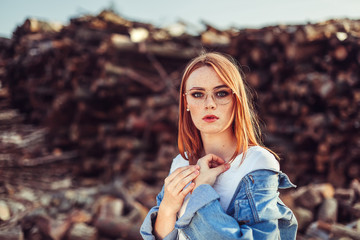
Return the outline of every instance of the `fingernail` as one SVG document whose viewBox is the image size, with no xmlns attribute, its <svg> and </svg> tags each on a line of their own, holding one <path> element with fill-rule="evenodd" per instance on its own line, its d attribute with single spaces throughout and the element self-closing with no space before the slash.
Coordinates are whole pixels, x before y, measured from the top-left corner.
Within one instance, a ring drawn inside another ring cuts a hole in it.
<svg viewBox="0 0 360 240">
<path fill-rule="evenodd" d="M 196 176 L 197 175 L 200 173 L 197 169 L 195 172 Z"/>
</svg>

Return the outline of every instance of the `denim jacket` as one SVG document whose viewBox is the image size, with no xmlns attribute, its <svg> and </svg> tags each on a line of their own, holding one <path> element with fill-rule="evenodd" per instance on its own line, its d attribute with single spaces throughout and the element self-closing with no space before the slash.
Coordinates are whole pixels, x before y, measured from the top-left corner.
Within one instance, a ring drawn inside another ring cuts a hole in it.
<svg viewBox="0 0 360 240">
<path fill-rule="evenodd" d="M 280 171 L 266 170 L 257 170 L 249 173 L 241 180 L 226 212 L 221 208 L 219 200 L 219 196 L 215 190 L 209 185 L 205 184 L 201 185 L 194 190 L 191 196 L 184 214 L 176 222 L 174 230 L 163 239 L 177 239 L 178 229 L 181 229 L 188 239 L 194 240 L 207 239 L 205 240 L 228 239 L 285 239 L 287 240 L 296 239 L 297 225 L 297 221 L 292 211 L 280 200 L 278 189 L 296 187 L 290 181 L 287 175 Z M 145 240 L 155 239 L 153 232 L 153 228 L 156 218 L 158 210 L 164 194 L 164 188 L 157 196 L 157 205 L 150 210 L 141 227 L 140 232 L 142 236 Z"/>
</svg>

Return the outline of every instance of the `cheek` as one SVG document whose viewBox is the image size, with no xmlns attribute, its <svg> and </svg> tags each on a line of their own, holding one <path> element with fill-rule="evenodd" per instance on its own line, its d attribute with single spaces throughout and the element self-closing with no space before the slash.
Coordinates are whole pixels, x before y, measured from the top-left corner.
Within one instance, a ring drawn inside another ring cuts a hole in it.
<svg viewBox="0 0 360 240">
<path fill-rule="evenodd" d="M 231 113 L 233 109 L 233 104 L 228 104 L 226 107 L 226 111 L 227 113 Z"/>
<path fill-rule="evenodd" d="M 233 105 L 235 104 L 231 104 L 226 110 L 226 115 L 229 120 L 229 121 L 233 121 L 235 114 L 233 113 L 235 113 L 233 108 L 235 107 Z"/>
<path fill-rule="evenodd" d="M 191 119 L 196 128 L 200 129 L 203 123 L 202 121 L 203 113 L 202 113 L 200 108 L 198 107 L 189 105 L 190 110 L 189 114 L 190 112 Z"/>
<path fill-rule="evenodd" d="M 190 112 L 191 118 L 192 116 L 193 121 L 197 119 L 195 118 L 197 118 L 199 114 L 199 110 L 198 107 L 190 105 L 189 106 Z"/>
</svg>

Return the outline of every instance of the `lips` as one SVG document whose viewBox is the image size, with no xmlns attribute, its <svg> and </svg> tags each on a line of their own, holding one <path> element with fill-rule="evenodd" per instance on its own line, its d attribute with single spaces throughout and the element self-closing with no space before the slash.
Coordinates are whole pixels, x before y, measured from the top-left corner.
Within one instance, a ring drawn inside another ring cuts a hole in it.
<svg viewBox="0 0 360 240">
<path fill-rule="evenodd" d="M 202 118 L 204 121 L 209 122 L 213 122 L 219 119 L 217 116 L 213 115 L 207 115 L 203 118 Z"/>
</svg>

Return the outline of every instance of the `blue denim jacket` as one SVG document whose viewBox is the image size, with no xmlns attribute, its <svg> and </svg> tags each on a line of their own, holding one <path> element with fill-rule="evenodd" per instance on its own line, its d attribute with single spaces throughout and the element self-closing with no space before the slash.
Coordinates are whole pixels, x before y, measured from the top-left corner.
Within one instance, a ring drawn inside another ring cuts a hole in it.
<svg viewBox="0 0 360 240">
<path fill-rule="evenodd" d="M 287 240 L 296 239 L 297 225 L 297 221 L 291 210 L 280 200 L 278 189 L 296 187 L 290 181 L 287 175 L 279 171 L 267 170 L 256 170 L 246 175 L 240 182 L 232 200 L 226 212 L 221 208 L 219 200 L 219 196 L 215 190 L 209 185 L 201 185 L 194 190 L 191 196 L 184 214 L 176 221 L 175 228 L 172 232 L 167 235 L 164 239 L 177 239 L 178 229 L 182 230 L 188 239 L 197 240 L 204 239 L 208 240 L 225 239 L 285 239 Z M 142 236 L 145 240 L 155 239 L 153 232 L 153 228 L 156 218 L 158 210 L 164 194 L 164 188 L 157 196 L 157 205 L 150 210 L 141 227 L 140 232 Z"/>
</svg>

